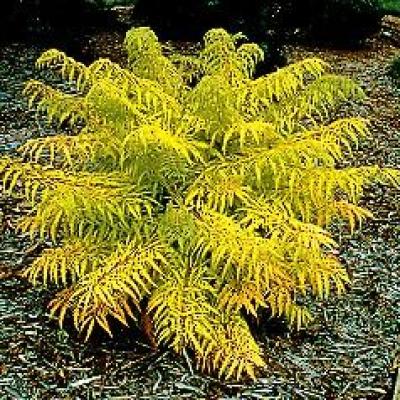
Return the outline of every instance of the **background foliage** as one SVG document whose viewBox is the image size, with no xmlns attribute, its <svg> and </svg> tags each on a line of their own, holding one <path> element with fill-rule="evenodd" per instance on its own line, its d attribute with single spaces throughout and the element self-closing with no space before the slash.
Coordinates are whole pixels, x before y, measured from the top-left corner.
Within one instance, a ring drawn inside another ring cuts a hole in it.
<svg viewBox="0 0 400 400">
<path fill-rule="evenodd" d="M 379 0 L 379 4 L 381 8 L 383 13 L 388 14 L 396 15 L 400 15 L 400 2 L 397 0 Z"/>
<path fill-rule="evenodd" d="M 183 37 L 191 34 L 197 38 L 208 29 L 214 26 L 219 26 L 236 31 L 242 31 L 249 36 L 251 40 L 264 41 L 271 37 L 278 37 L 281 41 L 296 32 L 310 39 L 338 43 L 357 43 L 378 30 L 380 19 L 382 15 L 382 6 L 378 0 L 273 0 L 268 1 L 260 0 L 250 0 L 246 2 L 233 2 L 226 0 L 209 0 L 191 1 L 171 0 L 167 2 L 160 0 L 138 0 L 136 12 L 150 23 L 163 38 Z"/>
<path fill-rule="evenodd" d="M 392 61 L 389 69 L 389 73 L 397 82 L 400 86 L 400 56 L 396 56 Z"/>
<path fill-rule="evenodd" d="M 117 5 L 134 5 L 131 15 L 133 20 L 141 21 L 153 28 L 162 39 L 187 40 L 199 40 L 208 29 L 217 26 L 233 31 L 242 31 L 252 40 L 269 45 L 268 62 L 279 66 L 283 64 L 280 48 L 283 43 L 292 38 L 305 38 L 309 40 L 353 45 L 358 43 L 378 30 L 379 22 L 383 12 L 393 6 L 380 0 L 327 0 L 323 1 L 311 0 L 250 0 L 246 2 L 233 2 L 226 0 L 198 0 L 194 1 L 172 0 L 167 1 L 159 0 L 27 0 L 18 1 L 6 0 L 1 4 L 0 29 L 3 37 L 29 32 L 54 30 L 65 32 L 65 28 L 84 27 L 101 24 L 106 28 L 112 22 L 102 10 Z"/>
<path fill-rule="evenodd" d="M 76 27 L 89 26 L 97 23 L 106 21 L 100 10 L 94 3 L 87 0 L 2 0 L 0 7 L 0 39 L 19 37 L 24 37 L 28 34 L 52 31 L 62 31 L 64 35 L 71 29 Z"/>
<path fill-rule="evenodd" d="M 317 41 L 327 41 L 332 43 L 349 44 L 355 44 L 371 35 L 379 30 L 380 22 L 382 15 L 382 11 L 378 0 L 326 0 L 322 1 L 314 0 L 289 0 L 289 2 L 285 2 L 288 9 L 288 20 L 290 25 L 296 26 L 302 30 L 307 37 Z"/>
</svg>

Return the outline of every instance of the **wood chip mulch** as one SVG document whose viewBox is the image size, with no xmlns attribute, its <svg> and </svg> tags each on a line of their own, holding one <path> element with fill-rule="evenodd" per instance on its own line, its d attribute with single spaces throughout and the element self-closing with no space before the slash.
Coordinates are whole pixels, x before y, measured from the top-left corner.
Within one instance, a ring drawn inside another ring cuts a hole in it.
<svg viewBox="0 0 400 400">
<path fill-rule="evenodd" d="M 400 191 L 376 185 L 364 195 L 363 203 L 375 213 L 375 218 L 353 237 L 342 231 L 335 230 L 335 236 L 342 246 L 341 258 L 351 273 L 353 282 L 350 292 L 345 296 L 313 305 L 316 320 L 307 331 L 292 334 L 276 322 L 265 321 L 259 326 L 257 337 L 265 350 L 268 365 L 256 383 L 230 384 L 198 373 L 189 358 L 180 358 L 166 350 L 153 351 L 133 330 L 120 330 L 112 341 L 99 334 L 87 345 L 78 340 L 72 330 L 62 330 L 46 315 L 46 303 L 51 297 L 51 290 L 35 289 L 17 275 L 20 269 L 41 250 L 26 237 L 16 234 L 13 229 L 17 215 L 25 212 L 22 204 L 0 196 L 0 374 L 0 399 L 115 399 L 295 399 L 320 400 L 347 399 L 392 400 L 399 360 L 400 296 Z M 380 39 L 374 39 L 366 48 L 354 51 L 332 50 L 298 47 L 287 48 L 292 61 L 309 56 L 319 56 L 331 63 L 335 71 L 357 79 L 370 97 L 363 105 L 348 104 L 341 110 L 370 118 L 372 122 L 372 139 L 361 146 L 352 161 L 352 165 L 375 164 L 400 168 L 400 90 L 386 74 L 388 65 L 399 49 Z M 51 133 L 42 119 L 29 111 L 20 93 L 25 79 L 39 75 L 33 68 L 33 62 L 42 49 L 31 45 L 16 44 L 0 47 L 0 152 L 10 152 L 26 139 Z"/>
</svg>

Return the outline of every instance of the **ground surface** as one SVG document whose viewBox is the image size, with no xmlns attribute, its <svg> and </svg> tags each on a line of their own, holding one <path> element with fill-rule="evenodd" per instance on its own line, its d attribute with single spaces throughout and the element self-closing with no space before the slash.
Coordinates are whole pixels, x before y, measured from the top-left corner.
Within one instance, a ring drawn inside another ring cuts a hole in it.
<svg viewBox="0 0 400 400">
<path fill-rule="evenodd" d="M 41 250 L 25 237 L 16 235 L 11 228 L 18 214 L 25 211 L 20 204 L 0 196 L 1 224 L 0 247 L 0 399 L 204 399 L 387 399 L 391 399 L 395 375 L 396 345 L 399 331 L 400 303 L 400 194 L 398 190 L 376 186 L 367 192 L 364 201 L 377 217 L 352 238 L 345 233 L 334 233 L 342 245 L 341 257 L 352 275 L 353 285 L 347 296 L 315 305 L 316 320 L 307 332 L 291 334 L 277 324 L 262 323 L 257 334 L 268 358 L 268 366 L 256 384 L 224 384 L 195 372 L 189 360 L 181 359 L 167 351 L 151 352 L 146 344 L 138 340 L 135 331 L 121 331 L 113 341 L 99 336 L 87 345 L 76 340 L 72 331 L 61 330 L 46 316 L 46 304 L 51 295 L 50 291 L 34 289 L 15 274 Z M 317 55 L 330 62 L 335 70 L 355 78 L 365 89 L 370 98 L 362 106 L 349 104 L 342 110 L 369 117 L 372 121 L 373 139 L 361 147 L 353 164 L 375 164 L 400 167 L 400 91 L 386 74 L 386 66 L 398 49 L 378 41 L 371 42 L 367 49 L 352 52 L 298 48 L 289 48 L 290 59 L 298 59 L 310 55 Z M 29 111 L 20 91 L 26 79 L 39 76 L 32 63 L 42 49 L 28 45 L 10 45 L 0 48 L 0 152 L 9 152 L 28 138 L 52 133 L 41 118 Z M 110 49 L 120 48 L 120 35 L 110 35 L 99 48 L 87 41 L 86 55 L 103 55 Z"/>
</svg>

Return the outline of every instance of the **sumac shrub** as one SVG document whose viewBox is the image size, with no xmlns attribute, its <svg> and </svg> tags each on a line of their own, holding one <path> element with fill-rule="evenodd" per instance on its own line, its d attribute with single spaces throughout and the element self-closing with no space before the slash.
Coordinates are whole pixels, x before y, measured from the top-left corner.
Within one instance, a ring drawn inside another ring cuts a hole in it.
<svg viewBox="0 0 400 400">
<path fill-rule="evenodd" d="M 0 158 L 0 176 L 5 193 L 21 192 L 33 210 L 18 223 L 22 231 L 53 242 L 25 271 L 25 276 L 35 285 L 56 285 L 60 289 L 50 304 L 51 313 L 62 323 L 66 315 L 70 315 L 76 328 L 86 339 L 99 327 L 112 334 L 110 321 L 116 320 L 125 325 L 135 324 L 142 314 L 152 321 L 156 340 L 180 353 L 189 350 L 201 368 L 228 378 L 255 377 L 257 369 L 264 366 L 264 356 L 247 321 L 247 315 L 257 317 L 263 308 L 284 319 L 296 330 L 306 325 L 312 317 L 303 299 L 324 298 L 343 293 L 349 281 L 348 272 L 335 255 L 337 244 L 328 232 L 329 224 L 336 219 L 346 221 L 352 230 L 371 213 L 357 204 L 365 186 L 374 181 L 397 184 L 400 179 L 399 171 L 375 166 L 336 168 L 336 162 L 351 155 L 351 148 L 368 134 L 368 122 L 356 117 L 335 119 L 335 111 L 343 101 L 363 99 L 363 91 L 348 78 L 329 74 L 329 65 L 317 58 L 307 59 L 254 79 L 255 66 L 265 57 L 261 48 L 221 29 L 210 30 L 205 36 L 203 48 L 195 56 L 163 55 L 163 46 L 150 28 L 135 28 L 127 33 L 125 42 L 129 64 L 126 70 L 107 59 L 100 59 L 87 66 L 56 50 L 45 51 L 37 61 L 39 67 L 54 70 L 76 87 L 76 93 L 66 93 L 35 80 L 28 82 L 25 91 L 31 105 L 48 115 L 50 122 L 68 122 L 75 133 L 30 140 L 19 149 L 20 157 Z"/>
</svg>

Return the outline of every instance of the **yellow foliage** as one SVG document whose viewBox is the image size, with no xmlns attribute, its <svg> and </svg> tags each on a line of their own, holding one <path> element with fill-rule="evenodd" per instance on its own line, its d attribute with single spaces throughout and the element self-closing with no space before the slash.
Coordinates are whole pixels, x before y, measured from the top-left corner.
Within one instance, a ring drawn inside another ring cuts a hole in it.
<svg viewBox="0 0 400 400">
<path fill-rule="evenodd" d="M 375 181 L 397 185 L 400 181 L 400 171 L 376 167 L 338 168 L 337 163 L 352 155 L 351 149 L 368 136 L 368 121 L 356 117 L 335 119 L 335 111 L 343 101 L 359 101 L 365 95 L 352 80 L 330 74 L 328 64 L 317 58 L 307 59 L 280 69 L 266 76 L 254 77 L 256 66 L 265 56 L 257 44 L 245 43 L 242 35 L 232 35 L 222 29 L 213 29 L 205 35 L 203 48 L 194 55 L 167 54 L 151 28 L 134 28 L 127 33 L 125 41 L 129 66 L 123 68 L 107 59 L 100 59 L 87 66 L 54 49 L 46 51 L 37 61 L 39 67 L 53 70 L 70 83 L 71 89 L 68 94 L 37 81 L 28 82 L 25 91 L 32 107 L 47 114 L 50 121 L 71 124 L 69 134 L 30 140 L 19 149 L 20 158 L 0 158 L 0 173 L 6 194 L 21 191 L 32 207 L 31 213 L 20 221 L 19 227 L 33 236 L 52 239 L 53 247 L 44 251 L 26 270 L 25 275 L 34 284 L 55 284 L 63 287 L 49 306 L 61 324 L 68 313 L 72 316 L 76 328 L 88 338 L 97 325 L 112 335 L 111 317 L 125 324 L 134 323 L 143 303 L 154 320 L 156 339 L 171 346 L 178 354 L 193 349 L 199 367 L 227 378 L 255 377 L 264 364 L 262 349 L 254 338 L 246 319 L 248 313 L 257 318 L 260 308 L 267 308 L 273 316 L 285 318 L 294 329 L 301 329 L 313 318 L 301 301 L 306 297 L 324 298 L 343 293 L 349 281 L 348 272 L 332 254 L 337 245 L 329 233 L 329 224 L 337 218 L 347 221 L 352 232 L 371 213 L 358 205 L 365 186 Z"/>
</svg>

